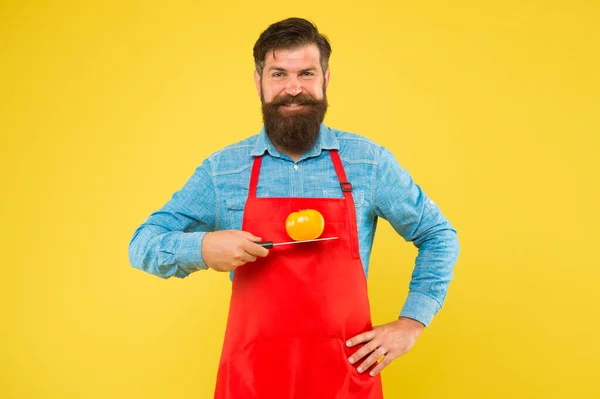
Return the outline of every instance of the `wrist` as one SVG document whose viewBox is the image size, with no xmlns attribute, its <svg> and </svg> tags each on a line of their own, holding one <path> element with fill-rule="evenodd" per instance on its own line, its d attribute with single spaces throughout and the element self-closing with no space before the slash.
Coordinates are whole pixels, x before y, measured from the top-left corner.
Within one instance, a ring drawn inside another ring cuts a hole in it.
<svg viewBox="0 0 600 399">
<path fill-rule="evenodd" d="M 408 330 L 415 334 L 417 336 L 421 334 L 425 327 L 425 325 L 417 320 L 402 316 L 397 320 L 397 323 L 403 327 L 403 328 Z"/>
</svg>

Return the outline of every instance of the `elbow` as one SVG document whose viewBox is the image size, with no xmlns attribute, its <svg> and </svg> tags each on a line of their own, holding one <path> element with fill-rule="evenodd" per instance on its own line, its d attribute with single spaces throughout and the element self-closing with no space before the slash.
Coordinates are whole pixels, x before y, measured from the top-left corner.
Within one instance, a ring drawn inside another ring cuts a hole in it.
<svg viewBox="0 0 600 399">
<path fill-rule="evenodd" d="M 440 240 L 443 244 L 444 248 L 445 248 L 449 258 L 450 262 L 454 263 L 457 261 L 460 250 L 460 246 L 456 230 L 451 227 L 447 229 L 443 230 Z"/>
<path fill-rule="evenodd" d="M 162 254 L 152 245 L 156 238 L 143 233 L 143 228 L 139 227 L 135 232 L 128 246 L 128 252 L 129 262 L 132 267 L 163 279 L 167 279 L 173 276 L 177 271 L 177 267 L 174 261 L 174 256 L 171 254 Z"/>
<path fill-rule="evenodd" d="M 448 241 L 448 246 L 450 249 L 450 251 L 454 257 L 454 261 L 455 263 L 457 259 L 460 251 L 460 246 L 458 238 L 457 231 L 453 228 L 449 226 L 447 230 L 446 240 Z"/>
<path fill-rule="evenodd" d="M 427 254 L 434 256 L 445 263 L 450 264 L 455 264 L 458 258 L 460 247 L 456 230 L 448 225 L 441 228 L 430 230 L 427 234 L 423 234 L 419 239 L 414 241 L 415 246 L 420 250 Z"/>
<path fill-rule="evenodd" d="M 143 270 L 144 268 L 143 260 L 145 257 L 141 249 L 144 245 L 140 241 L 140 234 L 141 228 L 138 228 L 135 232 L 129 244 L 128 249 L 128 253 L 129 261 L 131 266 L 137 269 Z"/>
</svg>

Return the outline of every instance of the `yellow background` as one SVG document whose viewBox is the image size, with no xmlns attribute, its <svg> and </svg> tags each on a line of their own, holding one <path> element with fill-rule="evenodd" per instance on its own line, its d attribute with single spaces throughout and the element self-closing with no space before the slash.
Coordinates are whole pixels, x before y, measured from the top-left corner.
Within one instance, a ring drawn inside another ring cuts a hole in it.
<svg viewBox="0 0 600 399">
<path fill-rule="evenodd" d="M 329 126 L 365 135 L 386 146 L 438 204 L 459 232 L 461 254 L 444 308 L 408 354 L 396 360 L 383 373 L 386 398 L 600 398 L 597 379 L 600 368 L 598 336 L 600 293 L 599 216 L 599 78 L 600 8 L 595 1 L 399 2 L 248 2 L 198 1 L 157 3 L 127 0 L 95 2 L 3 1 L 0 6 L 0 109 L 2 198 L 0 398 L 212 398 L 231 288 L 227 275 L 203 271 L 183 280 L 163 280 L 131 268 L 126 249 L 136 227 L 183 185 L 204 158 L 225 145 L 259 132 L 261 122 L 259 102 L 252 80 L 252 45 L 268 24 L 293 15 L 313 19 L 332 42 Z M 375 243 L 369 285 L 375 325 L 394 320 L 403 304 L 416 251 L 382 221 Z"/>
</svg>

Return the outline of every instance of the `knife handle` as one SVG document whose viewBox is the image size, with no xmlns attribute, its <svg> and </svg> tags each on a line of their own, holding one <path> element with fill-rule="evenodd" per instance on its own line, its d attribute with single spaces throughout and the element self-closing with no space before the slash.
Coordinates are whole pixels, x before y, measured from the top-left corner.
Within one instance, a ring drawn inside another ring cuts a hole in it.
<svg viewBox="0 0 600 399">
<path fill-rule="evenodd" d="M 255 242 L 259 245 L 267 249 L 272 249 L 273 247 L 273 242 L 271 241 L 267 241 L 263 242 Z"/>
</svg>

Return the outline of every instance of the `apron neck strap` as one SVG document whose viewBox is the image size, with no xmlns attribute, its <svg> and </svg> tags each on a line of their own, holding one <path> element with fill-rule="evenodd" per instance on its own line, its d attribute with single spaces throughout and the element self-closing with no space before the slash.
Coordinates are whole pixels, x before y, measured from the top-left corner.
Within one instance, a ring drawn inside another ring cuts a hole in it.
<svg viewBox="0 0 600 399">
<path fill-rule="evenodd" d="M 341 187 L 343 192 L 344 196 L 351 195 L 350 193 L 352 190 L 352 186 L 347 180 L 341 159 L 339 155 L 337 150 L 330 150 L 329 152 Z"/>
<path fill-rule="evenodd" d="M 256 191 L 262 160 L 262 156 L 255 156 L 254 159 L 253 166 L 250 179 L 249 193 L 248 196 L 250 198 L 256 198 Z"/>
<path fill-rule="evenodd" d="M 331 150 L 330 155 L 339 180 L 341 189 L 347 205 L 348 222 L 350 227 L 350 234 L 351 254 L 353 258 L 360 258 L 358 243 L 357 220 L 354 199 L 352 194 L 353 188 L 351 183 L 347 179 L 342 162 L 337 150 Z"/>
</svg>

